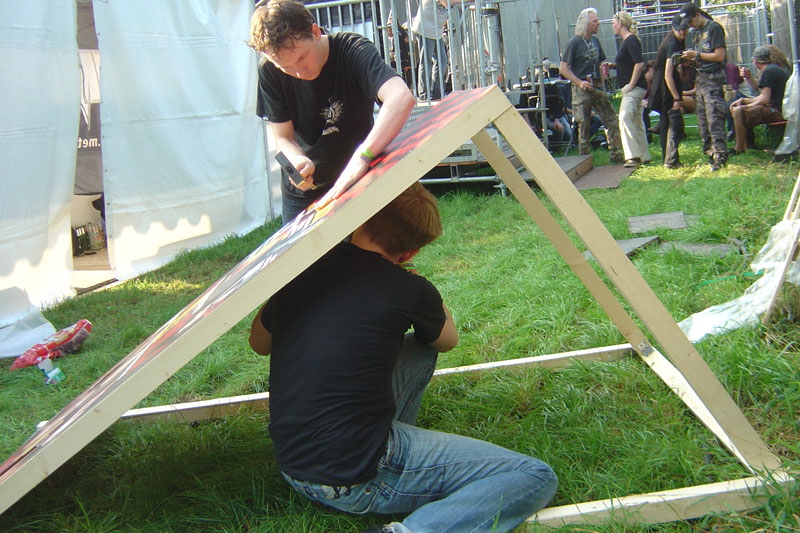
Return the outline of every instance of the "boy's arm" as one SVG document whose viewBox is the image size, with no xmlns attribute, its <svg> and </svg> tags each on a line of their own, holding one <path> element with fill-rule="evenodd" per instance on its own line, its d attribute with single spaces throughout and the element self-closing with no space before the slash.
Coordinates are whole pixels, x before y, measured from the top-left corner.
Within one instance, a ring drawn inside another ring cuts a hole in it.
<svg viewBox="0 0 800 533">
<path fill-rule="evenodd" d="M 263 307 L 257 314 L 253 320 L 249 339 L 249 343 L 252 349 L 257 353 L 261 355 L 267 355 L 271 353 L 272 341 L 272 335 L 264 326 L 261 317 L 263 311 Z"/>
<path fill-rule="evenodd" d="M 436 352 L 446 352 L 455 347 L 458 342 L 458 333 L 453 320 L 452 316 L 447 308 L 443 304 L 443 308 L 446 316 L 446 321 L 438 338 L 430 344 L 430 345 L 438 351 Z"/>
<path fill-rule="evenodd" d="M 352 157 L 332 187 L 316 204 L 320 209 L 343 194 L 365 174 L 369 168 L 369 160 L 380 154 L 389 143 L 394 140 L 405 124 L 416 101 L 400 76 L 394 76 L 382 84 L 378 92 L 378 99 L 382 102 L 373 126 L 369 133 Z"/>
<path fill-rule="evenodd" d="M 276 151 L 283 152 L 304 179 L 304 181 L 298 188 L 302 190 L 307 190 L 313 187 L 313 175 L 315 171 L 315 165 L 305 154 L 295 139 L 295 131 L 293 121 L 288 121 L 281 123 L 270 123 L 271 130 L 275 138 L 276 146 Z"/>
</svg>

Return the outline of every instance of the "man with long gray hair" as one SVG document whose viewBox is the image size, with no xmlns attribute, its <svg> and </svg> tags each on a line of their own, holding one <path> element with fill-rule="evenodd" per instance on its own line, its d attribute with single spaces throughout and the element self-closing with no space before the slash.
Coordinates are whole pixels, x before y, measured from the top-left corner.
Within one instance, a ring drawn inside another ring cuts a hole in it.
<svg viewBox="0 0 800 533">
<path fill-rule="evenodd" d="M 592 109 L 598 114 L 606 127 L 611 163 L 623 163 L 623 154 L 617 115 L 604 88 L 605 76 L 599 66 L 606 58 L 599 41 L 594 35 L 598 32 L 600 23 L 596 9 L 588 7 L 579 14 L 576 24 L 575 35 L 569 42 L 560 64 L 560 72 L 562 76 L 572 82 L 572 107 L 575 119 L 578 123 L 579 150 L 581 155 L 590 154 L 589 131 Z"/>
</svg>

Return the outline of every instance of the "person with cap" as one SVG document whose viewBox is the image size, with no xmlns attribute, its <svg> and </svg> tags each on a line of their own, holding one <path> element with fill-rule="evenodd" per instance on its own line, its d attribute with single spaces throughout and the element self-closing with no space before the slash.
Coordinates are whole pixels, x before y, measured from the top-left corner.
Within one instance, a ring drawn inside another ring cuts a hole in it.
<svg viewBox="0 0 800 533">
<path fill-rule="evenodd" d="M 610 151 L 610 159 L 612 163 L 622 163 L 624 159 L 617 115 L 604 88 L 605 78 L 599 64 L 607 59 L 599 42 L 595 35 L 601 25 L 595 8 L 585 8 L 578 16 L 574 36 L 568 43 L 560 64 L 560 74 L 566 79 L 572 82 L 572 106 L 574 119 L 578 122 L 578 140 L 580 155 L 590 154 L 590 125 L 593 109 L 599 115 L 608 132 L 608 144 Z"/>
<path fill-rule="evenodd" d="M 697 63 L 696 93 L 695 94 L 698 129 L 703 143 L 703 150 L 710 157 L 711 171 L 718 171 L 727 161 L 726 105 L 722 88 L 726 82 L 726 74 L 724 68 L 726 57 L 725 32 L 721 25 L 714 21 L 709 14 L 690 2 L 682 5 L 680 11 L 681 21 L 690 25 L 689 40 L 693 47 L 683 52 L 683 58 Z"/>
<path fill-rule="evenodd" d="M 748 147 L 748 131 L 757 125 L 762 124 L 782 121 L 782 102 L 788 77 L 787 72 L 780 66 L 781 62 L 787 63 L 784 55 L 776 47 L 760 46 L 754 50 L 752 58 L 754 64 L 759 73 L 757 85 L 760 92 L 755 98 L 741 98 L 731 103 L 731 113 L 733 118 L 736 141 L 732 154 L 738 154 L 744 152 Z M 748 69 L 742 69 L 745 79 L 749 80 L 754 79 Z"/>
<path fill-rule="evenodd" d="M 680 14 L 676 14 L 672 20 L 672 30 L 663 40 L 659 46 L 655 59 L 653 79 L 650 91 L 649 100 L 651 108 L 657 111 L 660 115 L 659 124 L 663 163 L 666 168 L 677 168 L 681 166 L 678 148 L 680 143 L 685 137 L 682 100 L 683 85 L 678 65 L 674 65 L 675 54 L 681 54 L 684 49 L 688 26 L 681 18 Z"/>
<path fill-rule="evenodd" d="M 385 148 L 403 128 L 415 103 L 415 98 L 398 74 L 383 61 L 375 45 L 363 36 L 349 32 L 327 33 L 319 27 L 310 11 L 298 0 L 270 0 L 258 4 L 251 19 L 249 46 L 259 53 L 259 114 L 269 119 L 277 150 L 282 152 L 304 179 L 296 185 L 284 172 L 281 182 L 283 223 L 286 224 L 316 200 L 321 206 L 338 197 L 366 173 L 371 160 Z M 376 100 L 381 104 L 376 119 L 373 115 Z"/>
<path fill-rule="evenodd" d="M 647 137 L 643 119 L 643 102 L 647 89 L 644 73 L 645 64 L 642 54 L 642 48 L 635 22 L 629 13 L 621 11 L 614 15 L 612 25 L 614 33 L 621 37 L 622 41 L 615 58 L 615 63 L 618 82 L 621 86 L 622 97 L 619 114 L 619 125 L 625 158 L 624 167 L 635 167 L 650 161 Z"/>
</svg>

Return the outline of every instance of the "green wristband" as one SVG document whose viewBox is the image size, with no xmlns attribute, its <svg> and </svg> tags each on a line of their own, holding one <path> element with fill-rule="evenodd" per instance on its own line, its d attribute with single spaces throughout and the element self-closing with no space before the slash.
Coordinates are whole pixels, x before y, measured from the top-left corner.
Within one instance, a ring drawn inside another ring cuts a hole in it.
<svg viewBox="0 0 800 533">
<path fill-rule="evenodd" d="M 362 144 L 360 148 L 361 152 L 359 155 L 360 158 L 369 164 L 375 157 L 375 156 L 369 147 Z"/>
</svg>

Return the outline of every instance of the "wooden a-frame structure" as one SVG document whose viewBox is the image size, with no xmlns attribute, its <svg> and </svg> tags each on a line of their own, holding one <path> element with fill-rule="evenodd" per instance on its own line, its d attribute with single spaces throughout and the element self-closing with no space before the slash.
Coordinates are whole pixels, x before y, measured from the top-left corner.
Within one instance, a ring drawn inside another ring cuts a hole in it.
<svg viewBox="0 0 800 533">
<path fill-rule="evenodd" d="M 528 521 L 545 524 L 597 523 L 611 518 L 650 523 L 688 519 L 712 513 L 744 510 L 757 506 L 769 492 L 794 481 L 771 452 L 602 223 L 497 86 L 453 93 L 399 135 L 364 178 L 336 202 L 321 209 L 310 209 L 285 226 L 129 354 L 32 435 L 20 449 L 0 465 L 0 514 L 121 417 L 151 414 L 149 409 L 128 411 L 186 363 L 409 186 L 470 138 L 630 344 L 456 369 L 439 370 L 438 374 L 531 364 L 557 366 L 575 358 L 608 360 L 634 350 L 751 473 L 752 477 L 701 486 L 544 509 Z M 664 354 L 657 350 L 630 315 L 485 130 L 493 125 L 600 265 L 617 290 L 648 330 Z M 265 394 L 246 398 L 225 399 L 164 408 L 168 415 L 190 420 L 228 412 L 245 402 L 269 402 Z"/>
</svg>

